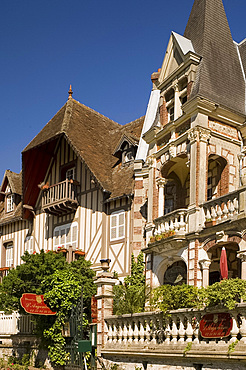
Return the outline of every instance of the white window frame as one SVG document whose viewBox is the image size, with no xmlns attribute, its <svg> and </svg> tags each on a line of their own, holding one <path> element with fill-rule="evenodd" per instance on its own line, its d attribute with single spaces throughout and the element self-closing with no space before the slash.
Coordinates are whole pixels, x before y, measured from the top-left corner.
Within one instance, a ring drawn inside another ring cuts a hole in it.
<svg viewBox="0 0 246 370">
<path fill-rule="evenodd" d="M 6 264 L 5 262 L 6 267 L 12 267 L 14 261 L 13 256 L 13 242 L 12 242 L 5 244 L 6 256 Z"/>
<path fill-rule="evenodd" d="M 34 250 L 33 236 L 26 236 L 25 241 L 25 252 L 26 250 L 29 254 L 33 254 Z"/>
<path fill-rule="evenodd" d="M 78 224 L 77 222 L 73 222 L 55 227 L 53 231 L 53 248 L 56 252 L 59 248 L 67 248 L 71 245 L 74 249 L 78 249 Z"/>
<path fill-rule="evenodd" d="M 112 241 L 121 239 L 125 237 L 125 211 L 123 210 L 118 210 L 120 211 L 113 212 L 110 216 L 110 240 Z M 112 232 L 115 231 L 115 236 L 112 235 Z M 123 220 L 123 222 L 120 221 Z"/>
<path fill-rule="evenodd" d="M 14 209 L 14 194 L 10 194 L 6 196 L 6 209 L 7 213 L 12 212 Z"/>
<path fill-rule="evenodd" d="M 68 168 L 66 171 L 66 179 L 70 180 L 74 180 L 75 178 L 75 167 L 70 167 L 72 168 Z"/>
</svg>

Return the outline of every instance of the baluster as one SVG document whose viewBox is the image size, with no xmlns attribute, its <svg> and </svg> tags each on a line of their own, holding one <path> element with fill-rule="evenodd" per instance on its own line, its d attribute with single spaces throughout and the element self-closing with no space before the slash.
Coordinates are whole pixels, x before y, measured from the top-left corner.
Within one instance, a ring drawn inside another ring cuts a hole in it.
<svg viewBox="0 0 246 370">
<path fill-rule="evenodd" d="M 239 332 L 239 329 L 237 323 L 237 314 L 232 314 L 232 320 L 233 322 L 231 332 L 230 331 L 231 336 L 230 343 L 235 342 L 237 340 L 237 336 Z"/>
<path fill-rule="evenodd" d="M 229 213 L 229 217 L 233 217 L 234 213 L 234 205 L 232 201 L 230 199 L 229 201 L 229 208 L 228 206 Z"/>
<path fill-rule="evenodd" d="M 212 206 L 211 209 L 211 217 L 212 221 L 215 221 L 217 216 L 216 210 L 214 206 Z"/>
<path fill-rule="evenodd" d="M 244 315 L 241 315 L 241 323 L 240 327 L 239 332 L 242 338 L 241 339 L 242 343 L 245 344 L 246 344 L 246 319 Z"/>
<path fill-rule="evenodd" d="M 174 225 L 173 218 L 171 218 L 170 223 L 170 230 L 173 231 L 174 229 Z"/>
<path fill-rule="evenodd" d="M 134 343 L 137 344 L 138 344 L 138 335 L 139 337 L 138 330 L 138 323 L 137 318 L 135 318 L 134 323 Z"/>
<path fill-rule="evenodd" d="M 148 344 L 151 340 L 151 336 L 150 321 L 150 317 L 147 317 L 146 320 L 146 340 Z"/>
<path fill-rule="evenodd" d="M 178 331 L 176 322 L 177 318 L 177 316 L 176 318 L 173 314 L 172 317 L 172 327 L 171 332 L 172 338 L 171 342 L 173 343 L 177 343 Z"/>
<path fill-rule="evenodd" d="M 116 323 L 113 323 L 113 328 L 112 339 L 114 344 L 118 343 L 117 342 L 117 328 Z"/>
<path fill-rule="evenodd" d="M 152 339 L 151 343 L 154 344 L 158 343 L 157 342 L 156 338 L 158 337 L 157 332 L 157 324 L 156 317 L 154 316 L 152 316 Z"/>
<path fill-rule="evenodd" d="M 185 332 L 184 325 L 184 317 L 183 315 L 179 315 L 180 323 L 179 329 L 178 332 L 179 338 L 179 342 L 184 342 L 184 339 L 186 331 Z"/>
<path fill-rule="evenodd" d="M 187 323 L 186 334 L 187 338 L 186 341 L 188 342 L 192 342 L 193 335 L 192 320 L 192 316 L 188 315 L 187 316 Z"/>
<path fill-rule="evenodd" d="M 194 336 L 194 338 L 193 342 L 197 344 L 199 343 L 199 323 L 201 319 L 201 315 L 200 313 L 196 313 L 196 316 L 194 326 L 193 332 Z"/>
<path fill-rule="evenodd" d="M 122 336 L 123 340 L 123 344 L 126 345 L 127 343 L 127 323 L 128 322 L 124 321 L 123 326 Z"/>
<path fill-rule="evenodd" d="M 233 202 L 234 204 L 235 214 L 238 214 L 239 207 L 239 203 L 237 198 L 234 198 Z"/>
<path fill-rule="evenodd" d="M 180 226 L 179 224 L 180 231 L 185 231 L 186 223 L 184 221 L 184 212 L 180 212 Z"/>
<path fill-rule="evenodd" d="M 159 318 L 159 342 L 162 343 L 164 342 L 164 326 L 163 317 L 162 313 L 160 313 Z"/>
<path fill-rule="evenodd" d="M 224 216 L 223 219 L 227 219 L 228 217 L 228 211 L 229 213 L 226 202 L 224 203 L 223 212 Z"/>
<path fill-rule="evenodd" d="M 179 229 L 179 227 L 178 216 L 175 216 L 175 220 L 174 227 L 175 231 L 178 231 Z"/>
<path fill-rule="evenodd" d="M 165 338 L 166 336 L 165 340 L 165 343 L 168 344 L 170 343 L 171 330 L 170 327 L 170 321 L 168 317 L 167 321 L 168 320 L 166 325 L 165 332 Z"/>
<path fill-rule="evenodd" d="M 169 220 L 167 220 L 165 224 L 165 229 L 167 230 L 164 230 L 168 232 L 169 230 Z"/>
<path fill-rule="evenodd" d="M 221 220 L 221 218 L 223 214 L 221 207 L 221 203 L 219 206 L 218 204 L 217 217 L 218 215 L 218 220 Z"/>
<path fill-rule="evenodd" d="M 129 321 L 128 337 L 128 342 L 131 344 L 133 341 L 133 336 L 134 332 L 133 329 L 133 325 L 132 321 Z"/>
<path fill-rule="evenodd" d="M 122 327 L 122 323 L 119 319 L 118 324 L 119 322 L 118 337 L 118 344 L 122 344 L 122 340 L 123 332 Z"/>
<path fill-rule="evenodd" d="M 108 322 L 107 323 L 108 330 L 107 337 L 108 343 L 110 344 L 112 343 L 113 335 L 112 327 L 112 323 Z"/>
<path fill-rule="evenodd" d="M 165 231 L 165 227 L 163 221 L 161 224 L 161 233 L 164 233 Z"/>
<path fill-rule="evenodd" d="M 142 318 L 140 320 L 140 324 L 139 337 L 140 337 L 139 341 L 142 345 L 144 342 L 144 338 L 145 334 L 144 327 L 144 319 Z"/>
<path fill-rule="evenodd" d="M 209 210 L 209 208 L 207 208 L 206 212 L 207 210 L 206 215 L 206 221 L 207 221 L 211 219 L 211 214 Z"/>
</svg>

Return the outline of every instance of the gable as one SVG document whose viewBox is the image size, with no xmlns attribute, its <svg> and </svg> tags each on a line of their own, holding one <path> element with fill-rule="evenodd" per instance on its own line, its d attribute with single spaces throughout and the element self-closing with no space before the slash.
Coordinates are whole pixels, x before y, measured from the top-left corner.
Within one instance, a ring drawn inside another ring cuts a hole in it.
<svg viewBox="0 0 246 370">
<path fill-rule="evenodd" d="M 185 56 L 189 51 L 194 52 L 194 49 L 192 44 L 190 40 L 174 32 L 172 32 L 167 48 L 162 66 L 159 78 L 159 82 L 163 81 L 179 67 L 184 61 Z"/>
</svg>

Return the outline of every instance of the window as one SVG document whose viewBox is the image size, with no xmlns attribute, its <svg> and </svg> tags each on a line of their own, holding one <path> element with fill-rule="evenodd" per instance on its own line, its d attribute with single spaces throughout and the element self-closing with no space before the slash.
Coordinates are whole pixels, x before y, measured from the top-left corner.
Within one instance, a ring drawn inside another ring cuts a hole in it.
<svg viewBox="0 0 246 370">
<path fill-rule="evenodd" d="M 31 236 L 27 236 L 25 239 L 25 251 L 26 251 L 30 254 L 32 254 L 34 250 L 33 249 L 33 237 Z"/>
<path fill-rule="evenodd" d="M 7 212 L 10 212 L 14 210 L 14 194 L 11 194 L 7 196 L 7 201 L 6 199 L 7 203 Z"/>
<path fill-rule="evenodd" d="M 13 263 L 13 243 L 12 242 L 5 245 L 6 253 L 6 267 L 12 267 Z"/>
<path fill-rule="evenodd" d="M 115 212 L 111 214 L 110 219 L 110 240 L 116 240 L 122 238 L 124 238 L 125 234 L 125 213 L 122 209 L 121 211 Z"/>
<path fill-rule="evenodd" d="M 60 247 L 66 248 L 70 246 L 71 246 L 76 249 L 78 248 L 78 226 L 77 222 L 72 222 L 74 223 L 71 223 L 59 226 L 54 229 L 53 238 L 54 245 L 54 249 L 57 250 L 59 246 Z"/>
<path fill-rule="evenodd" d="M 67 168 L 66 175 L 66 179 L 70 180 L 75 179 L 75 167 L 73 167 L 68 169 Z"/>
<path fill-rule="evenodd" d="M 174 120 L 174 105 L 170 105 L 172 106 L 168 107 L 167 111 L 168 113 L 168 122 L 170 122 Z"/>
</svg>

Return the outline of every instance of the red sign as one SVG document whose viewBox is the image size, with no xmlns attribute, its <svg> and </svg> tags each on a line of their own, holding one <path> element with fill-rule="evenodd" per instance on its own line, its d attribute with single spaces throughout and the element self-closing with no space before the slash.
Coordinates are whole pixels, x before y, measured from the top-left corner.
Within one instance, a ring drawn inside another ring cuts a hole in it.
<svg viewBox="0 0 246 370">
<path fill-rule="evenodd" d="M 97 323 L 97 300 L 94 295 L 93 297 L 92 295 L 91 302 L 91 313 L 92 323 Z"/>
<path fill-rule="evenodd" d="M 38 295 L 30 293 L 24 293 L 26 294 L 22 294 L 22 296 L 20 300 L 21 305 L 27 313 L 41 315 L 54 315 L 57 313 L 52 311 L 51 310 L 44 302 L 44 296 L 42 295 Z"/>
<path fill-rule="evenodd" d="M 215 314 L 205 314 L 200 322 L 200 330 L 202 337 L 207 338 L 220 338 L 229 336 L 232 328 L 232 319 L 229 313 L 217 313 Z"/>
</svg>

